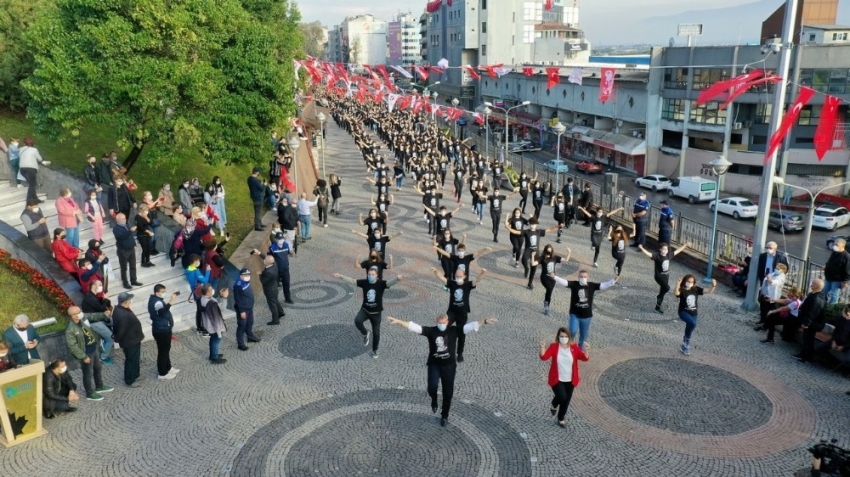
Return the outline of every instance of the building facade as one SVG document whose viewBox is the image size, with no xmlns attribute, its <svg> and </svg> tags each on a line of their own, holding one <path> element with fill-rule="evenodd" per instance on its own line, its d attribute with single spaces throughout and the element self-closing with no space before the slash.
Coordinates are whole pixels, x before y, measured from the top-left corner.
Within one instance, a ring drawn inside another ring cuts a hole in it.
<svg viewBox="0 0 850 477">
<path fill-rule="evenodd" d="M 371 15 L 360 15 L 355 17 L 348 17 L 339 25 L 333 27 L 328 34 L 328 57 L 329 61 L 360 65 L 365 64 L 373 65 L 386 63 L 387 57 L 387 22 L 377 19 Z"/>
</svg>

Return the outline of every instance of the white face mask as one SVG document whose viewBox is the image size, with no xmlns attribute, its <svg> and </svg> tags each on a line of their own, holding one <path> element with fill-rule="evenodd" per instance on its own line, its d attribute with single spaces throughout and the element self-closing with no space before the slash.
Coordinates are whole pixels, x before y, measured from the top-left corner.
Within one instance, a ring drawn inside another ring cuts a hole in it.
<svg viewBox="0 0 850 477">
<path fill-rule="evenodd" d="M 587 278 L 579 278 L 578 281 L 581 286 L 586 286 L 588 282 Z"/>
<path fill-rule="evenodd" d="M 285 241 L 283 240 L 277 240 L 276 242 L 278 246 L 283 246 L 283 245 Z"/>
<path fill-rule="evenodd" d="M 1 355 L 0 353 L 0 358 L 2 358 L 6 357 L 8 353 L 2 353 Z"/>
<path fill-rule="evenodd" d="M 444 331 L 446 330 L 448 325 L 445 323 L 439 323 L 436 325 L 439 331 Z"/>
<path fill-rule="evenodd" d="M 35 213 L 38 213 L 40 210 L 39 206 L 34 208 L 31 210 Z"/>
<path fill-rule="evenodd" d="M 839 248 L 838 245 L 833 245 L 832 248 L 833 251 L 838 252 L 839 252 Z"/>
<path fill-rule="evenodd" d="M 241 280 L 247 283 L 248 282 L 250 282 L 250 276 L 243 276 L 242 275 Z"/>
<path fill-rule="evenodd" d="M 102 287 L 94 287 L 92 291 L 93 291 L 94 294 L 98 294 L 98 293 L 102 292 Z"/>
<path fill-rule="evenodd" d="M 464 258 L 465 256 L 465 251 L 458 251 L 457 255 L 458 255 L 459 258 Z"/>
<path fill-rule="evenodd" d="M 61 367 L 59 371 L 60 371 L 60 374 L 62 374 L 66 372 L 67 372 L 67 366 L 62 366 L 64 367 Z"/>
<path fill-rule="evenodd" d="M 559 337 L 559 342 L 562 344 L 568 344 L 569 342 L 569 338 L 564 336 L 560 336 L 562 337 Z"/>
<path fill-rule="evenodd" d="M 689 289 L 692 288 L 693 285 L 694 284 L 689 282 L 684 284 L 685 289 Z"/>
</svg>

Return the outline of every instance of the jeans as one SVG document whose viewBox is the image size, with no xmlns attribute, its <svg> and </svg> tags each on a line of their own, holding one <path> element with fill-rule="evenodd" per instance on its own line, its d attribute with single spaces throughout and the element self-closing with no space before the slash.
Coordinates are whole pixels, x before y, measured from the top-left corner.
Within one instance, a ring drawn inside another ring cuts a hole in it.
<svg viewBox="0 0 850 477">
<path fill-rule="evenodd" d="M 686 323 L 685 331 L 683 339 L 683 344 L 686 348 L 689 346 L 691 337 L 693 332 L 697 325 L 697 316 L 691 314 L 686 311 L 680 311 L 678 314 L 679 318 Z"/>
<path fill-rule="evenodd" d="M 437 392 L 439 384 L 442 383 L 442 393 L 443 399 L 441 413 L 441 418 L 448 418 L 453 395 L 454 383 L 456 372 L 457 363 L 443 364 L 428 363 L 427 391 L 432 401 L 432 406 L 436 406 L 437 400 Z"/>
<path fill-rule="evenodd" d="M 551 404 L 552 408 L 558 408 L 557 417 L 558 421 L 563 421 L 572 397 L 574 389 L 572 382 L 560 382 L 552 387 L 554 395 Z"/>
<path fill-rule="evenodd" d="M 101 337 L 102 343 L 102 351 L 99 359 L 104 360 L 108 359 L 114 344 L 113 337 L 112 339 L 113 334 L 112 330 L 108 327 L 106 323 L 101 321 L 91 323 L 91 329 L 97 333 Z"/>
<path fill-rule="evenodd" d="M 34 168 L 21 168 L 20 173 L 25 179 L 28 185 L 27 200 L 38 200 L 37 195 L 37 175 L 38 171 Z"/>
<path fill-rule="evenodd" d="M 635 231 L 634 244 L 646 245 L 646 241 L 647 219 L 645 218 L 634 220 Z"/>
<path fill-rule="evenodd" d="M 824 285 L 823 292 L 827 295 L 828 299 L 828 304 L 832 305 L 833 304 L 837 303 L 841 290 L 842 282 L 838 281 L 829 281 L 825 280 Z"/>
<path fill-rule="evenodd" d="M 301 223 L 301 238 L 305 239 L 310 237 L 311 227 L 311 215 L 298 215 Z"/>
<path fill-rule="evenodd" d="M 395 182 L 396 182 L 396 186 L 399 190 L 402 187 L 404 178 L 403 176 L 399 176 L 401 177 L 396 177 Z"/>
<path fill-rule="evenodd" d="M 254 211 L 254 229 L 258 229 L 262 227 L 263 205 L 262 199 L 259 201 L 253 201 Z"/>
<path fill-rule="evenodd" d="M 157 368 L 159 376 L 165 376 L 170 372 L 171 368 L 170 353 L 172 332 L 170 331 L 151 331 L 157 347 Z"/>
<path fill-rule="evenodd" d="M 237 310 L 237 326 L 236 337 L 238 346 L 245 346 L 245 336 L 247 335 L 248 339 L 256 339 L 253 333 L 253 322 L 254 318 L 252 309 L 250 310 Z M 241 315 L 242 312 L 246 313 L 246 318 L 242 320 Z"/>
<path fill-rule="evenodd" d="M 97 391 L 94 390 L 103 386 L 102 373 L 102 364 L 98 356 L 97 349 L 91 353 L 87 355 L 90 361 L 88 364 L 81 361 L 80 365 L 83 375 L 83 384 L 87 395 L 90 396 Z"/>
<path fill-rule="evenodd" d="M 483 221 L 483 202 L 478 201 L 475 205 L 475 212 L 478 217 L 479 221 L 479 222 Z"/>
<path fill-rule="evenodd" d="M 222 338 L 216 333 L 210 334 L 209 339 L 209 344 L 210 354 L 209 359 L 212 360 L 218 359 L 220 345 Z"/>
<path fill-rule="evenodd" d="M 124 373 L 124 382 L 129 386 L 139 378 L 140 374 L 140 354 L 141 344 L 134 345 L 121 348 L 125 356 Z"/>
<path fill-rule="evenodd" d="M 70 244 L 75 248 L 79 248 L 79 239 L 80 235 L 78 226 L 73 228 L 65 228 L 66 234 L 66 241 Z"/>
<path fill-rule="evenodd" d="M 20 181 L 18 180 L 19 164 L 19 160 L 10 160 L 11 174 L 11 178 L 10 185 L 16 186 L 20 184 Z"/>
<path fill-rule="evenodd" d="M 587 340 L 589 336 L 589 330 L 592 318 L 593 317 L 580 318 L 573 314 L 569 314 L 569 325 L 570 333 L 573 337 L 574 341 L 578 333 L 580 333 L 580 337 L 578 343 L 580 348 L 584 349 L 584 344 Z"/>
<path fill-rule="evenodd" d="M 369 319 L 372 329 L 372 351 L 377 353 L 380 339 L 380 335 L 381 313 L 370 313 L 361 308 L 355 319 L 355 325 L 362 335 L 366 337 L 367 331 L 364 326 L 364 322 Z"/>
</svg>

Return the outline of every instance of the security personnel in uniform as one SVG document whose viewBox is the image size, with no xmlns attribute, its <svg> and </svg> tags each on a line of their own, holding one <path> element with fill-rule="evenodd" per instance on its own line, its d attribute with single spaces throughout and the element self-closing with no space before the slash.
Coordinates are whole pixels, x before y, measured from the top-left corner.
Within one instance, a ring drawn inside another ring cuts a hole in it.
<svg viewBox="0 0 850 477">
<path fill-rule="evenodd" d="M 646 234 L 649 212 L 651 203 L 647 199 L 646 192 L 641 192 L 638 200 L 634 203 L 632 216 L 635 226 L 635 240 L 631 247 L 636 247 L 646 244 Z"/>
</svg>

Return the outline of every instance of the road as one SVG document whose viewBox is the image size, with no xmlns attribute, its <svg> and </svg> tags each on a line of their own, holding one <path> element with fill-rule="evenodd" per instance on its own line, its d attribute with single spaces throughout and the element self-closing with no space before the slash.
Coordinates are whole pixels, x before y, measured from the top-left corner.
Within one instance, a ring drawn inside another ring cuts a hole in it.
<svg viewBox="0 0 850 477">
<path fill-rule="evenodd" d="M 713 218 L 713 214 L 709 207 L 709 203 L 691 204 L 684 200 L 675 197 L 669 202 L 675 213 L 681 213 L 690 219 L 711 225 Z M 824 264 L 831 252 L 826 248 L 826 242 L 828 238 L 838 234 L 850 234 L 850 230 L 844 228 L 834 232 L 813 228 L 809 254 L 815 264 Z M 790 232 L 783 234 L 776 230 L 768 229 L 768 240 L 777 242 L 779 249 L 798 257 L 802 257 L 804 242 L 804 232 Z M 750 219 L 743 219 L 737 220 L 721 213 L 718 217 L 718 229 L 730 231 L 739 236 L 753 237 L 755 233 L 754 221 Z M 634 183 L 635 176 L 620 171 L 618 184 L 620 189 L 632 197 L 637 197 L 638 189 Z M 541 164 L 555 158 L 555 154 L 548 151 L 541 151 L 522 154 L 524 158 Z M 646 192 L 649 200 L 655 205 L 660 205 L 660 201 L 667 196 L 666 192 L 654 193 L 650 190 L 641 188 L 640 191 Z M 570 174 L 579 174 L 575 168 L 575 163 L 580 159 L 572 157 L 561 158 L 567 160 L 571 168 Z M 602 183 L 602 178 L 590 177 L 591 182 Z"/>
</svg>

